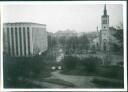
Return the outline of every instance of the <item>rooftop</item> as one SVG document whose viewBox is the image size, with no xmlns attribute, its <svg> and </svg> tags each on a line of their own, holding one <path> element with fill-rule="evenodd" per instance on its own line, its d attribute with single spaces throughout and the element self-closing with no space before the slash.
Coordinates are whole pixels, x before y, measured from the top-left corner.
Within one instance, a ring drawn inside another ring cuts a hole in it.
<svg viewBox="0 0 128 92">
<path fill-rule="evenodd" d="M 11 25 L 15 24 L 13 25 L 19 24 L 23 24 L 36 25 L 41 25 L 46 26 L 46 24 L 35 23 L 31 22 L 10 22 L 6 23 L 3 24 L 7 25 Z"/>
</svg>

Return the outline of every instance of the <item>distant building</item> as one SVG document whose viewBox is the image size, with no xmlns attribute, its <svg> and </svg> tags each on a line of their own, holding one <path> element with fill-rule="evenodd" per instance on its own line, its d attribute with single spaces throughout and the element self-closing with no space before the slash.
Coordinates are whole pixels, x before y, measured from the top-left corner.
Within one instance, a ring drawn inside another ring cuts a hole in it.
<svg viewBox="0 0 128 92">
<path fill-rule="evenodd" d="M 74 31 L 76 30 L 72 30 L 68 29 L 66 30 L 59 30 L 59 31 L 55 33 L 55 35 L 57 38 L 64 37 L 68 38 L 79 35 L 77 34 L 78 33 Z"/>
<path fill-rule="evenodd" d="M 94 46 L 96 50 L 107 51 L 109 51 L 110 47 L 110 43 L 113 42 L 114 44 L 114 42 L 118 44 L 118 40 L 111 34 L 114 34 L 115 29 L 111 27 L 109 27 L 109 15 L 107 13 L 106 4 L 104 7 L 104 13 L 101 18 L 101 30 L 98 30 L 98 26 L 97 29 L 97 36 L 95 39 L 94 38 L 92 43 L 94 44 L 91 46 Z"/>
<path fill-rule="evenodd" d="M 17 22 L 15 23 L 4 23 L 3 28 L 4 26 L 3 31 L 3 40 L 4 40 L 3 44 L 4 49 L 4 53 L 10 56 L 32 56 L 37 54 L 41 54 L 41 53 L 46 51 L 48 46 L 47 45 L 47 38 L 46 25 L 44 24 L 33 23 L 25 22 Z"/>
</svg>

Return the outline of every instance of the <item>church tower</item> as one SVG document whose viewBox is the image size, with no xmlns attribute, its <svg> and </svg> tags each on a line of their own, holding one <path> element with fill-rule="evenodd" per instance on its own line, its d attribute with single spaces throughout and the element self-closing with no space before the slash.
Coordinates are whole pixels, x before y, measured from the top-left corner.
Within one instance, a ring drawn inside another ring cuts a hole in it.
<svg viewBox="0 0 128 92">
<path fill-rule="evenodd" d="M 109 15 L 107 15 L 107 12 L 106 5 L 104 5 L 104 9 L 103 14 L 101 17 L 101 38 L 100 36 L 101 42 L 101 51 L 108 51 L 109 49 Z"/>
</svg>

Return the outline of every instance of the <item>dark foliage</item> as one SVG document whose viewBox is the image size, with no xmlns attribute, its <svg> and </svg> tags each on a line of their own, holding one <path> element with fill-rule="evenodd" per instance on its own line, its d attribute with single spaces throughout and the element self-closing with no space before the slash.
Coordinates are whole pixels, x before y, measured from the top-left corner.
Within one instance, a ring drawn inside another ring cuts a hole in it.
<svg viewBox="0 0 128 92">
<path fill-rule="evenodd" d="M 76 71 L 79 70 L 84 73 L 86 72 L 89 73 L 95 73 L 97 69 L 98 66 L 101 65 L 102 62 L 100 61 L 102 60 L 96 57 L 90 57 L 81 59 L 77 57 L 69 56 L 65 56 L 63 61 L 64 69 L 63 71 L 65 72 L 68 71 L 66 72 L 75 71 L 79 72 L 80 71 Z M 78 73 L 80 74 L 82 73 Z"/>
<path fill-rule="evenodd" d="M 115 80 L 117 81 L 114 80 L 102 78 L 95 78 L 91 81 L 97 85 L 97 87 L 108 88 L 123 88 L 124 84 L 123 86 L 123 81 L 119 81 Z"/>
<path fill-rule="evenodd" d="M 112 44 L 112 48 L 111 48 L 113 52 L 121 54 L 123 54 L 123 29 L 118 29 L 120 28 L 116 29 L 116 33 L 112 35 L 119 41 L 119 44 L 121 45 L 119 45 L 112 43 L 110 44 Z"/>
<path fill-rule="evenodd" d="M 102 64 L 102 60 L 100 58 L 94 57 L 88 57 L 80 59 L 76 57 L 70 56 L 66 56 L 63 61 L 64 69 L 63 68 L 62 73 L 72 75 L 84 75 L 88 76 L 86 75 L 92 76 L 90 75 L 104 77 L 108 78 L 115 79 L 123 80 L 123 67 L 118 65 L 104 65 Z"/>
<path fill-rule="evenodd" d="M 90 46 L 89 40 L 87 36 L 88 35 L 83 34 L 83 35 L 79 37 L 75 36 L 69 37 L 70 38 L 63 37 L 59 38 L 59 43 L 63 46 L 65 53 L 65 54 L 70 55 L 73 53 L 77 52 L 78 50 L 81 54 L 82 52 L 82 51 L 90 49 L 89 48 L 89 44 Z"/>
<path fill-rule="evenodd" d="M 56 46 L 57 42 L 57 38 L 50 35 L 48 35 L 48 49 L 53 48 Z"/>
<path fill-rule="evenodd" d="M 29 77 L 29 79 L 36 78 L 40 75 L 39 74 L 46 70 L 45 67 L 46 64 L 43 62 L 43 58 L 42 56 L 28 57 L 10 57 L 4 56 L 4 61 L 3 65 L 4 71 L 4 87 L 11 87 L 11 86 L 15 87 L 19 87 L 20 83 L 20 80 L 28 79 Z"/>
<path fill-rule="evenodd" d="M 78 60 L 80 60 L 76 57 L 70 56 L 65 56 L 63 60 L 64 69 L 67 70 L 72 70 L 76 68 Z"/>
<path fill-rule="evenodd" d="M 102 64 L 102 63 L 101 59 L 100 59 L 96 57 L 88 57 L 81 60 L 83 67 L 84 65 L 84 70 L 89 73 L 95 73 L 97 69 L 98 66 Z"/>
<path fill-rule="evenodd" d="M 98 71 L 97 75 L 100 76 L 106 77 L 109 78 L 118 79 L 123 80 L 123 67 L 111 65 L 112 66 L 108 65 L 110 66 L 102 66 L 98 68 Z"/>
</svg>

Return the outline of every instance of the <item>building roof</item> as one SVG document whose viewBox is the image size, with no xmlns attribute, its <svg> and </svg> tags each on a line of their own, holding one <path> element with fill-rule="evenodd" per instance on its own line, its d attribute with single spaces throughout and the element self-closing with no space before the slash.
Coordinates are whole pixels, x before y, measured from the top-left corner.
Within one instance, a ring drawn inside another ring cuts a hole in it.
<svg viewBox="0 0 128 92">
<path fill-rule="evenodd" d="M 22 24 L 25 25 L 23 24 L 27 25 L 25 24 L 33 25 L 37 25 L 46 26 L 46 24 L 35 23 L 31 22 L 7 22 L 9 23 L 4 23 L 4 25 L 13 25 Z"/>
<path fill-rule="evenodd" d="M 103 13 L 102 17 L 109 17 L 107 14 L 106 3 L 104 6 L 104 15 Z"/>
</svg>

